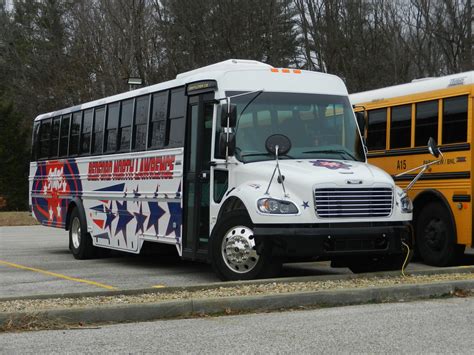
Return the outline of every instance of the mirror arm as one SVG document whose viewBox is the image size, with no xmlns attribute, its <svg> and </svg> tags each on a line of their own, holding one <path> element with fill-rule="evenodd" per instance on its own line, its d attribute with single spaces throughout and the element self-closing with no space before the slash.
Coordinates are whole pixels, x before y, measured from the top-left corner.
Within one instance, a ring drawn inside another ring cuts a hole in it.
<svg viewBox="0 0 474 355">
<path fill-rule="evenodd" d="M 416 176 L 408 185 L 403 191 L 406 193 L 408 192 L 419 179 L 427 169 L 429 165 L 424 165 L 422 169 Z"/>
<path fill-rule="evenodd" d="M 277 171 L 278 171 L 278 175 L 281 182 L 285 198 L 286 197 L 288 197 L 284 184 L 284 179 L 281 173 L 281 171 L 279 165 L 279 147 L 277 144 L 275 147 L 275 151 L 276 165 L 272 175 L 269 183 L 266 190 L 265 195 L 269 195 L 269 190 L 276 172 Z"/>
<path fill-rule="evenodd" d="M 227 106 L 227 117 L 226 136 L 226 148 L 225 165 L 226 169 L 228 167 L 229 139 L 230 120 L 230 100 L 231 102 L 230 97 L 228 97 L 226 98 Z"/>
<path fill-rule="evenodd" d="M 279 147 L 277 144 L 275 147 L 276 153 L 275 151 L 276 160 L 276 164 L 277 164 L 273 172 L 267 188 L 265 194 L 265 195 L 269 195 L 268 192 L 273 180 L 273 179 L 278 167 L 278 171 L 279 170 L 278 161 L 278 153 Z"/>
<path fill-rule="evenodd" d="M 278 151 L 278 145 L 277 148 L 276 163 L 276 167 L 278 170 L 279 178 L 281 182 L 285 198 L 286 197 L 288 197 L 284 184 L 284 179 L 281 173 L 280 166 L 279 168 Z"/>
<path fill-rule="evenodd" d="M 226 100 L 227 106 L 227 115 L 226 136 L 226 145 L 225 164 L 226 168 L 227 168 L 229 161 L 228 163 L 229 153 L 229 146 L 228 148 L 230 129 L 230 118 L 231 106 L 230 108 L 231 99 L 234 98 L 251 94 L 256 93 L 260 94 L 265 90 L 263 89 L 259 89 L 261 90 L 250 91 L 252 92 L 247 92 L 231 96 L 227 96 L 222 98 L 218 98 L 214 99 L 213 103 L 217 103 L 223 100 Z"/>
<path fill-rule="evenodd" d="M 214 99 L 215 102 L 219 102 L 223 100 L 227 100 L 228 105 L 230 103 L 230 99 L 238 97 L 252 94 L 256 93 L 260 93 L 264 91 L 264 89 L 260 89 L 258 90 L 252 91 L 234 95 L 230 96 L 222 97 L 223 98 L 218 98 Z"/>
<path fill-rule="evenodd" d="M 421 177 L 424 173 L 430 166 L 438 163 L 444 160 L 444 156 L 440 151 L 440 154 L 441 158 L 436 160 L 409 170 L 399 174 L 395 175 L 395 177 L 403 176 L 403 175 L 421 168 L 421 170 L 415 177 L 407 186 L 403 191 L 407 193 Z"/>
<path fill-rule="evenodd" d="M 417 170 L 425 167 L 429 167 L 430 166 L 438 163 L 444 160 L 444 157 L 442 153 L 440 151 L 440 154 L 441 158 L 431 162 L 419 166 L 403 172 L 395 175 L 395 177 L 398 177 L 406 175 L 406 174 Z"/>
</svg>

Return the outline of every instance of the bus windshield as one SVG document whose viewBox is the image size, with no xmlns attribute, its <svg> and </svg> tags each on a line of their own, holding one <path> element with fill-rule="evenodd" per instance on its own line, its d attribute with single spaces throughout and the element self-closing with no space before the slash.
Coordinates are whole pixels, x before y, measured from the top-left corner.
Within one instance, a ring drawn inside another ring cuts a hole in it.
<svg viewBox="0 0 474 355">
<path fill-rule="evenodd" d="M 265 141 L 271 134 L 284 134 L 291 140 L 292 148 L 283 159 L 331 159 L 361 161 L 365 161 L 365 156 L 360 137 L 351 106 L 347 97 L 330 95 L 264 92 L 253 95 L 245 95 L 232 99 L 232 103 L 237 104 L 236 151 L 236 158 L 244 162 L 250 162 L 275 159 L 265 150 Z M 235 92 L 227 94 L 235 95 Z"/>
</svg>

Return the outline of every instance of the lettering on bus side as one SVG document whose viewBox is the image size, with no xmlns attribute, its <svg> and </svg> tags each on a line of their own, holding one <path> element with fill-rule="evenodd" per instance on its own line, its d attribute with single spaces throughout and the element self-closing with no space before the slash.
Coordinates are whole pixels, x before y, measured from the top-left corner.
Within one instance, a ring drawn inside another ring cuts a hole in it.
<svg viewBox="0 0 474 355">
<path fill-rule="evenodd" d="M 434 165 L 453 165 L 458 163 L 459 162 L 465 162 L 463 161 L 459 161 L 458 158 L 445 158 Z M 424 159 L 423 164 L 426 164 L 431 162 L 434 160 L 425 160 Z"/>
<path fill-rule="evenodd" d="M 406 160 L 397 160 L 397 170 L 406 170 Z"/>
<path fill-rule="evenodd" d="M 175 165 L 175 156 L 170 155 L 168 156 L 162 156 L 141 158 L 129 159 L 124 159 L 109 161 L 90 162 L 88 166 L 88 181 L 109 180 L 135 180 L 158 179 L 172 179 Z"/>
</svg>

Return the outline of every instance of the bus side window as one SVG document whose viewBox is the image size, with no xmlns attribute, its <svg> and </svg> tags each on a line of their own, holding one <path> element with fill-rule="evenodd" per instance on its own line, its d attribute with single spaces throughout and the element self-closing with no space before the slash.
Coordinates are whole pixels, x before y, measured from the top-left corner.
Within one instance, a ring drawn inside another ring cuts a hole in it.
<svg viewBox="0 0 474 355">
<path fill-rule="evenodd" d="M 468 96 L 462 96 L 458 97 L 448 98 L 443 100 L 443 119 L 442 140 L 442 144 L 465 142 L 467 141 L 467 118 Z"/>
<path fill-rule="evenodd" d="M 103 134 L 105 119 L 105 106 L 95 109 L 95 115 L 93 127 L 92 140 L 92 153 L 98 153 L 98 154 L 102 153 L 103 147 L 103 140 L 104 136 Z"/>
<path fill-rule="evenodd" d="M 59 152 L 59 156 L 63 157 L 68 155 L 69 133 L 70 125 L 70 121 L 71 115 L 63 115 L 61 120 L 60 135 Z"/>
<path fill-rule="evenodd" d="M 80 142 L 81 148 L 80 153 L 83 154 L 88 154 L 90 153 L 90 149 L 91 135 L 92 127 L 93 109 L 88 109 L 90 110 L 85 111 L 83 116 L 83 120 L 81 138 L 81 144 Z"/>
<path fill-rule="evenodd" d="M 381 109 L 379 109 L 368 111 L 368 117 L 367 140 L 367 146 L 369 150 L 384 150 L 386 147 L 386 133 L 387 111 L 386 107 Z"/>
<path fill-rule="evenodd" d="M 129 99 L 122 102 L 122 106 L 120 118 L 119 139 L 119 151 L 123 152 L 130 150 L 131 128 L 132 119 L 133 115 L 133 99 Z"/>
<path fill-rule="evenodd" d="M 51 127 L 51 126 L 52 118 L 44 120 L 41 121 L 40 134 L 40 154 L 39 158 L 47 158 L 49 154 L 50 147 Z"/>
<path fill-rule="evenodd" d="M 411 146 L 411 105 L 395 106 L 391 110 L 390 146 L 391 149 L 398 148 L 406 148 Z"/>
<path fill-rule="evenodd" d="M 168 104 L 168 100 L 169 92 L 167 91 L 154 94 L 152 98 L 152 110 L 150 119 L 149 138 L 149 142 L 148 146 L 152 148 L 160 148 L 165 145 L 165 141 L 167 125 Z"/>
<path fill-rule="evenodd" d="M 116 150 L 117 146 L 117 135 L 118 123 L 120 108 L 120 104 L 118 101 L 117 103 L 109 104 L 107 110 L 107 119 L 105 139 L 105 152 L 112 152 Z"/>
<path fill-rule="evenodd" d="M 438 100 L 434 100 L 432 101 L 424 102 L 416 104 L 415 137 L 415 146 L 426 146 L 429 138 L 432 137 L 437 140 L 438 132 Z"/>
<path fill-rule="evenodd" d="M 149 107 L 149 100 L 150 96 L 146 95 L 136 99 L 136 104 L 134 125 L 133 136 L 133 150 L 145 150 L 146 146 L 146 138 L 148 117 Z"/>
<path fill-rule="evenodd" d="M 57 157 L 58 155 L 59 142 L 60 128 L 60 117 L 56 117 L 53 119 L 52 132 L 50 155 L 52 157 Z"/>
<path fill-rule="evenodd" d="M 184 88 L 179 88 L 171 91 L 170 107 L 169 120 L 169 124 L 168 147 L 180 147 L 184 146 L 185 120 L 186 100 L 187 98 L 184 94 Z"/>
<path fill-rule="evenodd" d="M 328 105 L 323 109 L 321 111 L 324 117 L 320 120 L 320 124 L 324 135 L 321 139 L 320 145 L 343 145 L 344 143 L 342 140 L 343 136 L 338 133 L 344 130 L 343 120 L 344 110 L 342 104 L 333 103 L 333 104 Z"/>
<path fill-rule="evenodd" d="M 215 169 L 214 172 L 213 198 L 215 203 L 220 203 L 222 200 L 228 188 L 228 171 L 223 170 L 219 170 Z"/>
<path fill-rule="evenodd" d="M 39 155 L 38 149 L 39 147 L 39 139 L 40 125 L 40 121 L 35 121 L 34 124 L 33 128 L 33 132 L 32 137 L 33 135 L 33 141 L 31 153 L 31 160 L 34 161 L 38 159 Z"/>
<path fill-rule="evenodd" d="M 77 155 L 79 150 L 79 142 L 80 132 L 82 117 L 82 112 L 75 112 L 74 114 L 73 112 L 73 117 L 71 126 L 71 130 L 69 142 L 69 154 L 70 156 L 75 155 Z"/>
</svg>

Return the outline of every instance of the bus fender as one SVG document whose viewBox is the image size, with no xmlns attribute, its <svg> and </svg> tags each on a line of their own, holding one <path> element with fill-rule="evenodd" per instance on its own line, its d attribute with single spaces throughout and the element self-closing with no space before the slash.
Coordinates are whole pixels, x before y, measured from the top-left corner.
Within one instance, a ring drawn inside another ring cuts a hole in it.
<svg viewBox="0 0 474 355">
<path fill-rule="evenodd" d="M 218 216 L 218 220 L 224 213 L 238 209 L 244 209 L 249 215 L 252 222 L 255 222 L 253 216 L 257 213 L 256 206 L 256 186 L 264 186 L 259 184 L 249 184 L 251 185 L 244 184 L 233 189 L 228 191 L 229 192 L 225 199 L 222 203 Z"/>
<path fill-rule="evenodd" d="M 235 210 L 240 209 L 246 210 L 246 207 L 240 198 L 233 195 L 228 195 L 223 201 L 219 210 L 217 221 L 219 221 L 225 213 Z"/>
<path fill-rule="evenodd" d="M 79 217 L 82 225 L 86 225 L 87 227 L 87 221 L 85 216 L 85 210 L 82 201 L 79 197 L 75 197 L 69 202 L 68 207 L 65 226 L 65 230 L 69 230 L 70 224 L 70 217 L 72 212 L 74 208 L 77 208 L 79 213 Z"/>
</svg>

